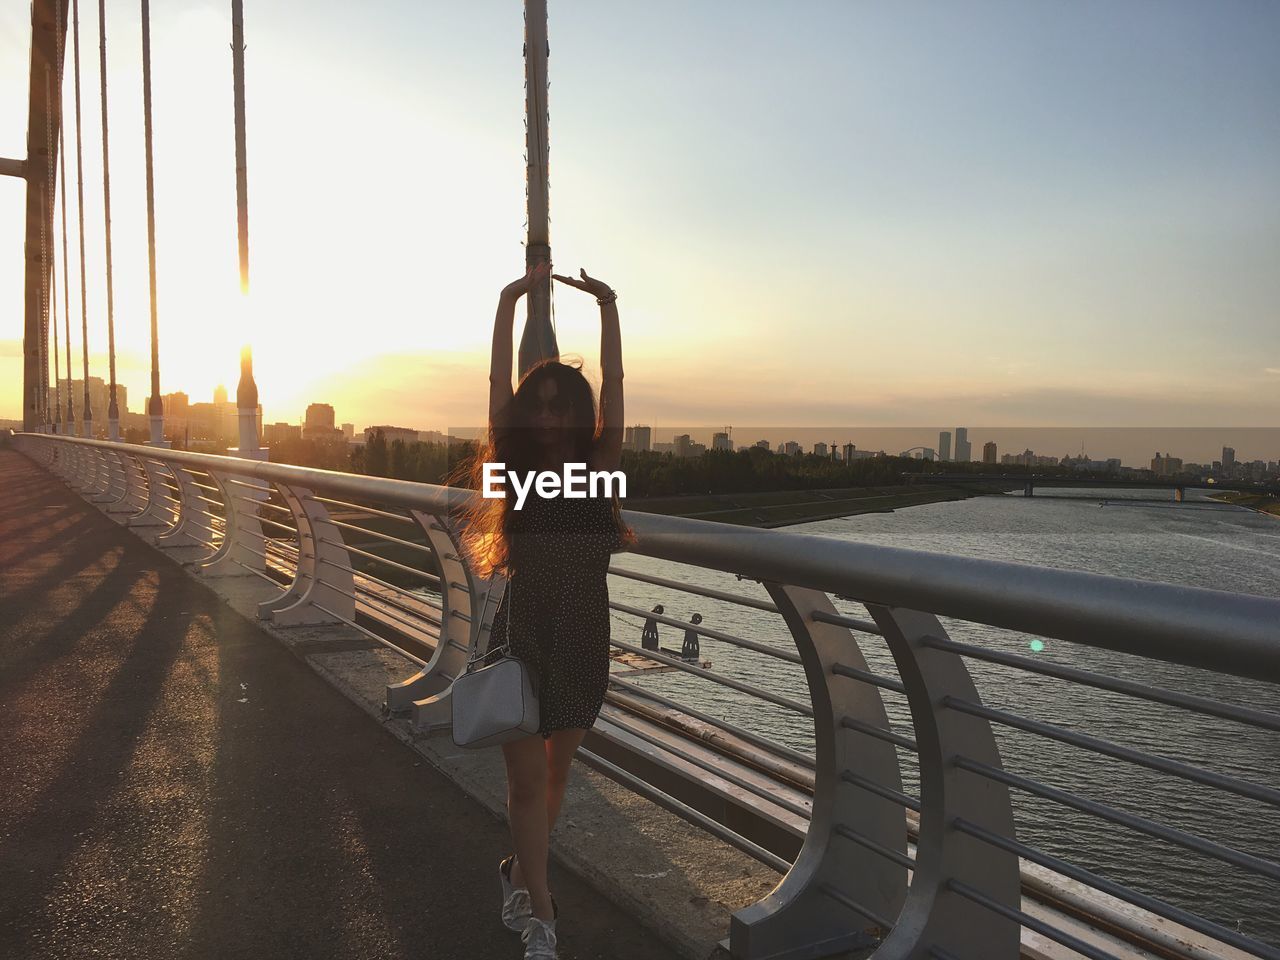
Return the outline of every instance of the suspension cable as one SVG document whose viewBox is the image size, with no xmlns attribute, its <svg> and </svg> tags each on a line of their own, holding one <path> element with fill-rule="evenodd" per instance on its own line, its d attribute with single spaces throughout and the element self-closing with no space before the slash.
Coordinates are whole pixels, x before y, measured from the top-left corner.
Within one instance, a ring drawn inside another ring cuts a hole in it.
<svg viewBox="0 0 1280 960">
<path fill-rule="evenodd" d="M 40 199 L 41 331 L 39 339 L 40 373 L 37 379 L 39 394 L 36 406 L 39 414 L 42 431 L 51 430 L 52 420 L 49 414 L 49 387 L 48 380 L 49 346 L 48 342 L 50 315 L 49 310 L 50 292 L 48 228 L 51 224 L 51 210 L 48 181 L 48 171 L 52 168 L 50 116 L 50 71 L 47 62 L 45 66 L 46 118 L 46 177 L 39 190 Z"/>
<path fill-rule="evenodd" d="M 48 299 L 46 320 L 51 324 L 53 332 L 53 413 L 48 419 L 55 432 L 61 432 L 58 428 L 61 424 L 61 396 L 59 391 L 58 374 L 60 363 L 58 338 L 56 253 L 53 249 L 53 217 L 55 201 L 55 170 L 53 158 L 53 106 L 51 72 L 47 63 L 45 69 L 46 103 L 46 179 L 44 192 L 45 208 L 42 212 L 42 217 L 48 220 L 50 239 L 46 268 L 48 275 Z M 44 373 L 45 383 L 45 402 L 49 403 L 48 374 L 47 368 Z"/>
<path fill-rule="evenodd" d="M 105 0 L 99 0 L 100 54 L 100 91 L 102 134 L 105 243 L 105 261 L 110 382 L 109 391 L 108 420 L 110 427 L 118 431 L 119 410 L 117 399 L 113 304 L 113 281 L 111 235 L 110 190 L 108 128 Z M 112 435 L 109 439 L 118 440 L 118 436 Z"/>
<path fill-rule="evenodd" d="M 74 79 L 76 133 L 78 210 L 80 293 L 80 300 L 82 319 L 83 405 L 84 436 L 92 438 L 93 434 L 92 424 L 93 418 L 89 386 L 89 367 L 85 251 L 84 187 L 82 146 L 80 60 L 80 50 L 78 0 L 72 0 L 73 14 Z"/>
<path fill-rule="evenodd" d="M 63 268 L 63 289 L 67 384 L 67 400 L 66 431 L 72 435 L 76 434 L 74 402 L 72 387 L 72 352 L 70 328 L 69 294 L 70 280 L 68 257 L 66 201 L 65 125 L 63 105 L 65 101 L 63 94 L 65 43 L 65 32 L 61 17 L 62 3 L 54 2 L 55 10 L 57 45 L 56 65 L 57 69 L 59 155 L 60 171 L 61 213 Z"/>
<path fill-rule="evenodd" d="M 153 171 L 150 31 L 149 0 L 141 0 L 145 161 L 150 299 L 151 341 L 151 395 L 148 402 L 148 416 L 163 416 L 163 405 L 160 395 L 159 364 L 155 224 Z"/>
</svg>

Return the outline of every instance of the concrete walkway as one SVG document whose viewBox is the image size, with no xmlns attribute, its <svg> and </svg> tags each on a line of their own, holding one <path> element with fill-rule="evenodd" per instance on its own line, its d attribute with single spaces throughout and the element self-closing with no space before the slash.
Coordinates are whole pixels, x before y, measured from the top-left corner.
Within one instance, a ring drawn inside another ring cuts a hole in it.
<svg viewBox="0 0 1280 960">
<path fill-rule="evenodd" d="M 0 451 L 0 958 L 414 958 L 418 960 L 517 958 L 524 954 L 520 938 L 500 924 L 496 864 L 509 850 L 508 828 L 272 639 L 193 579 L 14 450 Z M 569 872 L 552 863 L 552 886 L 561 910 L 561 958 L 675 959 L 657 937 Z"/>
</svg>

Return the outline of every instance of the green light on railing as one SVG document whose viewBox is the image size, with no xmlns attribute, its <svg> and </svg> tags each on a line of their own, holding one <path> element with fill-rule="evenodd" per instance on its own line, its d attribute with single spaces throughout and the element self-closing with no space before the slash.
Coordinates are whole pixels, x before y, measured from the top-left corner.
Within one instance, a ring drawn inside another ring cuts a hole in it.
<svg viewBox="0 0 1280 960">
<path fill-rule="evenodd" d="M 1029 645 L 1032 652 L 1039 653 L 1043 651 L 1045 647 L 1043 640 L 1037 638 L 1030 641 Z"/>
</svg>

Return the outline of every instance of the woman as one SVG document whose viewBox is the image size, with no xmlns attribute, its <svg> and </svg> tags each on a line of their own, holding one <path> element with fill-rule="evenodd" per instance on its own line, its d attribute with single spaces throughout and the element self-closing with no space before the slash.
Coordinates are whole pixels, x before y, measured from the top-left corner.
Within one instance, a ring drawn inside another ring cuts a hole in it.
<svg viewBox="0 0 1280 960">
<path fill-rule="evenodd" d="M 503 743 L 508 779 L 508 808 L 515 853 L 501 862 L 502 920 L 510 929 L 522 932 L 526 959 L 555 957 L 557 912 L 547 881 L 548 841 L 561 805 L 573 756 L 600 711 L 608 681 L 610 625 L 606 576 L 610 554 L 635 541 L 635 534 L 622 521 L 617 497 L 541 498 L 532 487 L 521 511 L 514 510 L 515 498 L 473 500 L 463 545 L 478 576 L 504 574 L 509 582 L 495 616 L 487 651 L 509 642 L 511 653 L 527 662 L 536 676 L 541 713 L 539 734 Z M 530 470 L 562 472 L 565 463 L 586 463 L 588 472 L 619 470 L 623 432 L 623 375 L 616 293 L 582 269 L 580 279 L 553 274 L 554 279 L 595 296 L 601 308 L 601 390 L 598 416 L 592 388 L 577 366 L 546 359 L 529 370 L 513 393 L 511 384 L 513 324 L 517 300 L 546 278 L 551 268 L 543 263 L 503 289 L 496 313 L 492 350 L 488 439 L 468 466 L 470 487 L 480 489 L 484 462 L 504 463 L 504 470 L 525 477 Z"/>
</svg>

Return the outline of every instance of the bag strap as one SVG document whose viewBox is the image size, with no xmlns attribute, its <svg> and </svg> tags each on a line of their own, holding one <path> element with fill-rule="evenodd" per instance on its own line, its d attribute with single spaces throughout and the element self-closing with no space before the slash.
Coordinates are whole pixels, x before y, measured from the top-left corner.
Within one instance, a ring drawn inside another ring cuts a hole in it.
<svg viewBox="0 0 1280 960">
<path fill-rule="evenodd" d="M 477 649 L 466 663 L 463 673 L 470 672 L 475 663 L 486 659 L 496 652 L 501 651 L 505 657 L 510 654 L 510 612 L 513 580 L 508 577 L 504 595 L 508 602 L 508 624 L 506 641 L 498 648 L 483 651 L 479 651 L 479 643 L 477 642 Z M 486 591 L 482 615 L 480 622 L 482 626 L 487 615 L 490 597 L 494 586 L 491 580 L 489 587 Z"/>
</svg>

